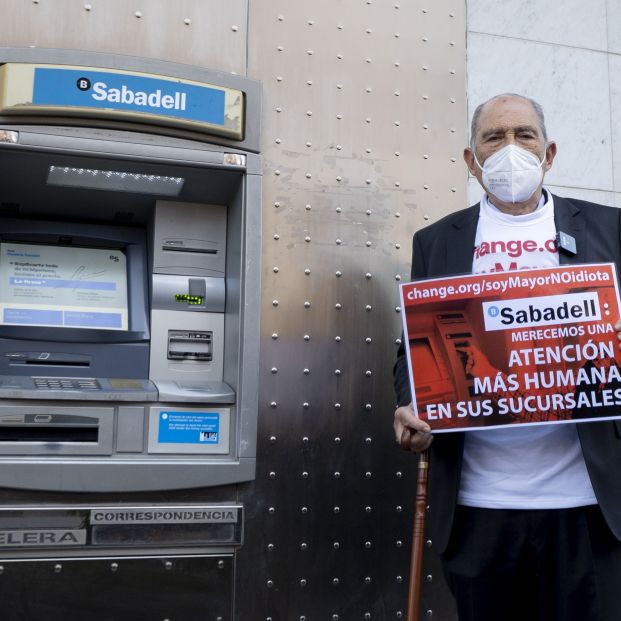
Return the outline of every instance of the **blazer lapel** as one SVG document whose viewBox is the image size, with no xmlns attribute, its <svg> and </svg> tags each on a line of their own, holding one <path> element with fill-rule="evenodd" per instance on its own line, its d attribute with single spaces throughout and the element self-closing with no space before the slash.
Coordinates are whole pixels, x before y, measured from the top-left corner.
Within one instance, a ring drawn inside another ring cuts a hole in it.
<svg viewBox="0 0 621 621">
<path fill-rule="evenodd" d="M 575 237 L 577 254 L 572 255 L 559 249 L 559 261 L 561 265 L 578 264 L 588 262 L 588 251 L 584 219 L 581 215 L 580 209 L 566 199 L 553 195 L 555 224 L 557 233 L 561 231 Z"/>
<path fill-rule="evenodd" d="M 479 213 L 479 204 L 476 204 L 463 212 L 462 216 L 453 223 L 447 231 L 446 246 L 447 255 L 446 258 L 447 274 L 453 275 L 471 273 L 474 249 Z"/>
</svg>

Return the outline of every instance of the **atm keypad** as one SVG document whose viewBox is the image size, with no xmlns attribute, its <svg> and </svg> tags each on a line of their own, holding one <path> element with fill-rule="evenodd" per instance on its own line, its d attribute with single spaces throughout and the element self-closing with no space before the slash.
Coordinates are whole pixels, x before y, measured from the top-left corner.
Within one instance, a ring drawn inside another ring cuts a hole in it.
<svg viewBox="0 0 621 621">
<path fill-rule="evenodd" d="M 93 378 L 67 378 L 45 377 L 32 377 L 36 389 L 43 390 L 101 390 L 101 386 L 97 380 Z"/>
</svg>

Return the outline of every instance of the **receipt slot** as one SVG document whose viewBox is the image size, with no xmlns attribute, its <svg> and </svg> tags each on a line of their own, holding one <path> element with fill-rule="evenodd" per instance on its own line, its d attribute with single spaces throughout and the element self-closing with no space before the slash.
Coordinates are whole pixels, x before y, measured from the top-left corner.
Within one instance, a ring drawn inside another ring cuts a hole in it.
<svg viewBox="0 0 621 621">
<path fill-rule="evenodd" d="M 259 152 L 260 85 L 242 77 L 153 61 L 134 61 L 133 71 L 109 69 L 96 54 L 5 49 L 0 60 L 0 487 L 63 491 L 145 491 L 206 487 L 252 480 L 255 472 L 260 290 L 260 222 L 261 166 Z M 103 83 L 134 92 L 133 105 L 101 98 L 89 86 Z M 180 106 L 152 106 L 140 93 L 158 93 L 160 103 L 178 102 Z M 110 65 L 122 67 L 122 57 Z"/>
</svg>

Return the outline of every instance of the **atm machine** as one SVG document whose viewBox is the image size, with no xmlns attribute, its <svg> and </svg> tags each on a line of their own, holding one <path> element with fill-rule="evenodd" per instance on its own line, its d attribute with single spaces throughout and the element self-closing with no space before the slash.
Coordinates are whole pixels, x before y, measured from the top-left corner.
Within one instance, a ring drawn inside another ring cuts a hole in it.
<svg viewBox="0 0 621 621">
<path fill-rule="evenodd" d="M 4 619 L 214 619 L 232 619 L 235 551 L 243 542 L 244 505 L 237 501 L 236 484 L 255 478 L 258 379 L 261 161 L 259 154 L 260 85 L 245 78 L 167 62 L 63 50 L 0 49 L 0 600 Z"/>
</svg>

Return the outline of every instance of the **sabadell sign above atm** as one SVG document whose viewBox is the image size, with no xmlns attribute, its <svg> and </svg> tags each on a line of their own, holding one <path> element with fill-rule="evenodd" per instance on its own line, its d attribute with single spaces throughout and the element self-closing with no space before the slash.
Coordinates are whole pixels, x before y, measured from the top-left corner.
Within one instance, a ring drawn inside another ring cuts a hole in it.
<svg viewBox="0 0 621 621">
<path fill-rule="evenodd" d="M 58 65 L 40 65 L 8 62 L 0 67 L 0 114 L 43 114 L 121 119 L 165 125 L 220 135 L 239 140 L 243 140 L 244 114 L 244 95 L 242 91 L 209 84 L 156 75 L 98 68 Z"/>
</svg>

